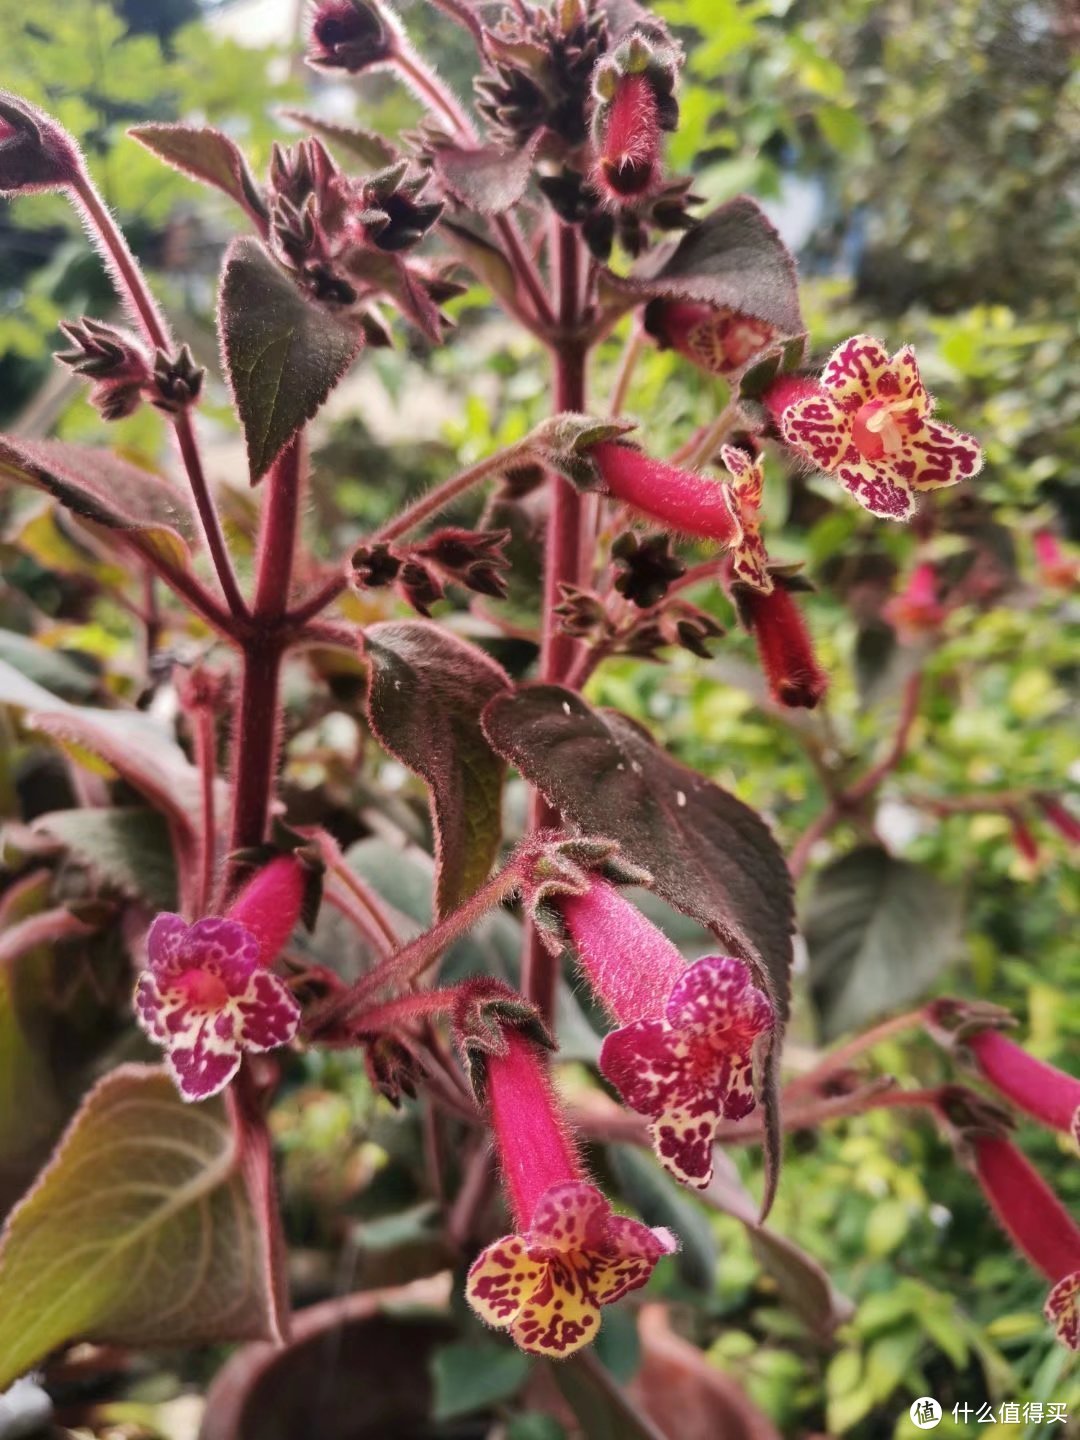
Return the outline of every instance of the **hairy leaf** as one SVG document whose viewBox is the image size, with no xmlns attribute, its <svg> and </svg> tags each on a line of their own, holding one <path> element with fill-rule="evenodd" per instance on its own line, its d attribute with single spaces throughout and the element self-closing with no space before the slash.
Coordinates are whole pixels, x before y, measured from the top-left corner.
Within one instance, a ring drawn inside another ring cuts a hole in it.
<svg viewBox="0 0 1080 1440">
<path fill-rule="evenodd" d="M 396 162 L 400 153 L 390 141 L 374 132 L 328 120 L 301 109 L 286 107 L 280 112 L 284 118 L 291 120 L 320 137 L 353 159 L 357 159 L 364 165 L 376 171 L 384 169 Z"/>
<path fill-rule="evenodd" d="M 26 636 L 9 630 L 0 630 L 0 658 L 24 675 L 62 697 L 75 701 L 89 700 L 97 691 L 98 685 L 95 675 L 63 650 L 53 649 Z"/>
<path fill-rule="evenodd" d="M 539 133 L 529 145 L 517 150 L 508 150 L 494 145 L 469 149 L 450 145 L 434 151 L 434 167 L 449 191 L 470 210 L 485 215 L 496 214 L 508 211 L 519 202 L 525 191 L 532 171 L 533 157 L 539 138 Z"/>
<path fill-rule="evenodd" d="M 630 306 L 652 298 L 694 301 L 751 315 L 774 327 L 781 337 L 797 336 L 805 329 L 800 309 L 794 260 L 777 231 L 754 200 L 741 195 L 718 207 L 688 231 L 654 273 L 620 278 L 605 273 L 605 282 L 617 299 Z"/>
<path fill-rule="evenodd" d="M 924 868 L 892 857 L 881 847 L 863 846 L 829 865 L 817 876 L 802 923 L 810 959 L 810 985 L 823 1040 L 830 1040 L 894 1008 L 918 1000 L 953 956 L 960 934 L 960 908 L 958 896 Z"/>
<path fill-rule="evenodd" d="M 165 1072 L 152 1067 L 124 1066 L 105 1077 L 84 1101 L 37 1185 L 11 1215 L 0 1242 L 0 1387 L 5 1387 L 59 1345 L 79 1337 L 107 1343 L 185 1345 L 248 1338 L 272 1338 L 262 1242 L 238 1165 L 237 1145 L 222 1101 L 185 1106 Z"/>
<path fill-rule="evenodd" d="M 466 227 L 444 219 L 440 225 L 440 234 L 469 270 L 497 297 L 511 304 L 517 300 L 517 286 L 514 271 L 504 253 L 489 241 Z"/>
<path fill-rule="evenodd" d="M 266 204 L 241 151 L 227 135 L 211 126 L 193 126 L 175 123 L 154 123 L 130 128 L 128 133 L 146 148 L 189 177 L 219 189 L 235 201 L 259 223 L 265 223 L 267 212 Z"/>
<path fill-rule="evenodd" d="M 628 861 L 651 873 L 656 891 L 673 906 L 694 918 L 718 936 L 727 951 L 748 960 L 771 995 L 781 1023 L 786 1019 L 789 1004 L 793 917 L 791 882 L 784 859 L 768 828 L 748 806 L 664 753 L 640 726 L 615 711 L 595 711 L 576 694 L 557 686 L 531 685 L 494 699 L 485 711 L 484 728 L 493 746 L 571 822 L 585 832 L 616 838 Z M 769 1168 L 764 1205 L 767 1210 L 775 1189 L 780 1150 L 775 1076 L 780 1036 L 771 1047 L 764 1087 L 767 1120 L 766 1154 Z"/>
<path fill-rule="evenodd" d="M 488 877 L 501 836 L 501 801 L 505 764 L 491 749 L 481 729 L 480 716 L 486 702 L 509 686 L 508 678 L 496 662 L 475 647 L 424 621 L 377 623 L 364 633 L 364 653 L 370 664 L 368 711 L 371 727 L 384 748 L 425 780 L 430 790 L 436 839 L 436 908 L 441 916 L 462 902 Z"/>
<path fill-rule="evenodd" d="M 139 532 L 142 539 L 171 564 L 183 568 L 188 564 L 190 550 L 197 545 L 198 527 L 186 496 L 161 477 L 144 470 L 104 450 L 52 440 L 35 440 L 5 435 L 0 438 L 0 479 L 30 485 L 49 493 L 77 515 L 113 530 Z"/>
<path fill-rule="evenodd" d="M 233 241 L 226 256 L 219 303 L 219 327 L 228 376 L 244 431 L 252 484 L 260 479 L 290 440 L 312 419 L 352 363 L 362 344 L 362 332 L 353 319 L 307 297 L 258 241 L 245 237 Z"/>
<path fill-rule="evenodd" d="M 129 898 L 141 898 L 155 910 L 175 911 L 177 903 L 176 876 L 168 829 L 161 815 L 149 809 L 128 808 L 87 808 L 53 812 L 39 817 L 33 827 L 62 843 L 77 860 L 103 881 Z"/>
</svg>

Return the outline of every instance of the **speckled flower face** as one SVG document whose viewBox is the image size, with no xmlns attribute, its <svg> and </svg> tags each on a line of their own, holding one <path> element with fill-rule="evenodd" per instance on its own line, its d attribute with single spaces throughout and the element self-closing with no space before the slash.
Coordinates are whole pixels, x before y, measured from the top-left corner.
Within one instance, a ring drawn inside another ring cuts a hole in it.
<svg viewBox="0 0 1080 1440">
<path fill-rule="evenodd" d="M 656 301 L 647 313 L 646 323 L 662 342 L 707 372 L 728 377 L 740 371 L 777 337 L 775 328 L 752 316 L 727 308 L 690 301 Z"/>
<path fill-rule="evenodd" d="M 220 1092 L 237 1071 L 243 1051 L 268 1051 L 290 1042 L 297 1033 L 301 1007 L 281 980 L 261 965 L 259 940 L 248 928 L 233 920 L 211 917 L 188 926 L 180 916 L 168 913 L 157 916 L 147 936 L 148 966 L 139 979 L 135 995 L 136 1017 L 150 1039 L 165 1049 L 167 1062 L 184 1100 L 199 1101 Z"/>
<path fill-rule="evenodd" d="M 1080 1270 L 1063 1277 L 1051 1290 L 1046 1303 L 1044 1312 L 1047 1319 L 1053 1326 L 1060 1342 L 1072 1351 L 1080 1351 Z"/>
<path fill-rule="evenodd" d="M 630 1107 L 648 1116 L 657 1157 L 676 1179 L 702 1189 L 711 1180 L 713 1136 L 720 1118 L 736 1120 L 748 1115 L 757 1103 L 753 1086 L 753 1046 L 757 1037 L 769 1031 L 774 1019 L 768 998 L 750 983 L 750 971 L 743 961 L 729 957 L 707 957 L 689 966 L 670 992 L 663 1019 L 644 1019 L 614 1031 L 605 1038 L 599 1066 Z"/>
<path fill-rule="evenodd" d="M 768 569 L 768 557 L 759 529 L 759 515 L 764 483 L 763 465 L 760 457 L 752 459 L 743 449 L 726 445 L 721 448 L 721 459 L 732 479 L 732 486 L 741 522 L 741 538 L 731 546 L 733 576 L 767 595 L 773 591 L 774 583 Z"/>
<path fill-rule="evenodd" d="M 930 419 L 933 404 L 922 383 L 912 347 L 904 347 L 891 360 L 881 342 L 864 334 L 845 341 L 833 354 L 825 368 L 819 388 L 797 399 L 783 411 L 780 424 L 784 440 L 838 480 L 862 506 L 877 516 L 900 521 L 910 518 L 919 492 L 949 486 L 978 473 L 984 460 L 977 441 L 949 426 Z"/>
<path fill-rule="evenodd" d="M 600 1324 L 600 1309 L 646 1283 L 660 1257 L 674 1252 L 678 1245 L 668 1230 L 652 1228 L 613 1213 L 603 1194 L 582 1181 L 569 1181 L 548 1188 L 535 1207 L 528 1234 L 505 1236 L 483 1250 L 469 1271 L 465 1293 L 474 1311 L 490 1325 L 508 1330 L 520 1349 L 554 1358 L 570 1355 L 594 1339 Z"/>
</svg>

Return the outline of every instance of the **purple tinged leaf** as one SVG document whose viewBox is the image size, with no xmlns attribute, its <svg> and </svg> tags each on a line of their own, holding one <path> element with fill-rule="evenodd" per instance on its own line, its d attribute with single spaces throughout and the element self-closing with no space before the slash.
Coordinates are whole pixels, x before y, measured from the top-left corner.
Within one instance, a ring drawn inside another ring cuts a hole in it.
<svg viewBox="0 0 1080 1440">
<path fill-rule="evenodd" d="M 472 894 L 488 877 L 501 836 L 501 802 L 505 765 L 489 746 L 479 720 L 485 704 L 510 686 L 505 672 L 481 650 L 424 621 L 379 623 L 365 630 L 363 648 L 369 665 L 368 716 L 372 730 L 382 747 L 426 782 L 430 790 L 436 841 L 436 907 L 443 916 Z"/>
<path fill-rule="evenodd" d="M 0 436 L 0 479 L 27 484 L 50 494 L 75 514 L 112 530 L 139 532 L 157 554 L 179 569 L 188 568 L 190 550 L 198 545 L 198 526 L 186 496 L 169 482 L 106 451 L 53 440 L 33 440 L 12 436 Z"/>
<path fill-rule="evenodd" d="M 0 1241 L 0 1389 L 40 1362 L 50 1351 L 76 1337 L 122 1345 L 189 1345 L 248 1338 L 278 1338 L 269 1288 L 267 1248 L 242 1171 L 241 1143 L 221 1100 L 185 1107 L 164 1070 L 131 1064 L 110 1072 L 87 1096 L 34 1188 L 13 1211 Z"/>
<path fill-rule="evenodd" d="M 801 334 L 805 328 L 800 311 L 795 262 L 776 230 L 755 201 L 741 195 L 716 208 L 684 235 L 655 271 L 622 278 L 606 273 L 602 279 L 612 298 L 629 308 L 644 301 L 656 299 L 691 301 L 738 311 L 764 321 L 785 338 Z"/>
<path fill-rule="evenodd" d="M 436 172 L 452 195 L 471 211 L 485 215 L 501 213 L 509 210 L 520 201 L 528 185 L 532 171 L 534 154 L 540 138 L 539 132 L 526 147 L 514 150 L 493 145 L 470 149 L 452 146 L 436 149 L 433 157 Z"/>
<path fill-rule="evenodd" d="M 218 189 L 238 203 L 261 228 L 265 227 L 268 213 L 264 198 L 249 169 L 244 155 L 230 137 L 213 127 L 178 124 L 154 123 L 130 128 L 128 134 L 153 153 L 190 178 Z"/>
<path fill-rule="evenodd" d="M 244 430 L 252 484 L 262 478 L 285 446 L 318 411 L 353 362 L 362 344 L 362 330 L 356 319 L 308 298 L 256 240 L 245 237 L 233 241 L 226 256 L 219 302 L 219 329 L 227 374 Z"/>
<path fill-rule="evenodd" d="M 400 157 L 399 152 L 391 142 L 376 133 L 328 120 L 301 109 L 284 108 L 279 112 L 282 116 L 324 139 L 331 145 L 372 170 L 379 171 L 395 164 Z"/>
<path fill-rule="evenodd" d="M 517 302 L 517 284 L 513 269 L 503 252 L 489 241 L 464 226 L 444 219 L 440 226 L 440 235 L 473 275 L 498 298 L 512 305 Z"/>
<path fill-rule="evenodd" d="M 791 881 L 783 856 L 765 823 L 748 806 L 664 753 L 640 726 L 617 712 L 592 710 L 577 694 L 554 685 L 531 685 L 493 699 L 484 713 L 483 728 L 494 749 L 516 767 L 568 821 L 586 833 L 616 836 L 625 859 L 652 875 L 656 892 L 677 909 L 699 921 L 720 938 L 726 952 L 748 960 L 772 1000 L 779 1023 L 767 1064 L 762 1097 L 767 1119 L 766 1153 L 769 1171 L 764 1209 L 770 1205 L 779 1167 L 779 1125 L 775 1078 L 782 1027 L 789 1009 L 794 917 Z"/>
</svg>

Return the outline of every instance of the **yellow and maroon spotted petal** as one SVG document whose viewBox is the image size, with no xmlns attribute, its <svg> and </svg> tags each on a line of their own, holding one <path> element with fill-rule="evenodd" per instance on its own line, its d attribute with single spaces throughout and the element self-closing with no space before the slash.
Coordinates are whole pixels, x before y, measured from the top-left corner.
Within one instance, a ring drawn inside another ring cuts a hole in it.
<svg viewBox="0 0 1080 1440">
<path fill-rule="evenodd" d="M 279 977 L 267 970 L 257 969 L 249 976 L 246 989 L 232 1001 L 238 1020 L 238 1034 L 242 1048 L 253 1051 L 268 1051 L 289 1043 L 296 1037 L 302 1010 L 293 994 Z"/>
<path fill-rule="evenodd" d="M 652 1228 L 628 1217 L 613 1215 L 608 1223 L 606 1253 L 588 1256 L 591 1278 L 590 1293 L 599 1305 L 609 1304 L 647 1283 L 657 1262 L 666 1255 L 673 1254 L 678 1248 L 677 1238 L 666 1227 Z"/>
<path fill-rule="evenodd" d="M 599 1062 L 601 1071 L 616 1089 L 629 1107 L 645 1115 L 660 1115 L 670 1108 L 684 1103 L 693 1096 L 693 1074 L 688 1068 L 689 1050 L 684 1038 L 675 1034 L 660 1020 L 638 1021 L 610 1032 L 604 1039 Z"/>
<path fill-rule="evenodd" d="M 902 476 L 888 458 L 878 461 L 865 460 L 852 445 L 835 472 L 837 479 L 866 510 L 880 518 L 901 522 L 909 519 L 916 509 L 916 497 L 910 481 Z"/>
<path fill-rule="evenodd" d="M 932 401 L 921 380 L 914 348 L 908 344 L 897 352 L 890 363 L 888 371 L 878 379 L 878 397 L 888 399 L 898 398 L 909 401 L 913 411 L 918 417 L 925 417 L 933 408 Z"/>
<path fill-rule="evenodd" d="M 911 481 L 916 490 L 925 491 L 954 485 L 979 473 L 983 464 L 983 454 L 980 446 L 973 438 L 941 422 L 930 420 L 924 422 L 912 436 L 905 449 L 913 457 L 915 466 Z"/>
<path fill-rule="evenodd" d="M 826 390 L 818 390 L 795 401 L 783 411 L 779 421 L 782 435 L 787 444 L 806 456 L 819 468 L 827 473 L 832 473 L 846 453 L 854 449 L 852 442 L 852 419 Z"/>
<path fill-rule="evenodd" d="M 750 585 L 763 594 L 771 594 L 774 588 L 774 582 L 769 570 L 768 556 L 763 540 L 755 529 L 745 529 L 741 543 L 732 550 L 732 572 L 736 578 Z"/>
<path fill-rule="evenodd" d="M 853 411 L 877 397 L 879 380 L 891 371 L 890 357 L 882 342 L 871 336 L 863 334 L 852 337 L 837 347 L 826 364 L 820 382 L 844 411 Z"/>
<path fill-rule="evenodd" d="M 579 1268 L 573 1264 L 574 1256 L 555 1256 L 543 1262 L 542 1278 L 510 1325 L 511 1336 L 522 1350 L 552 1358 L 564 1358 L 592 1342 L 599 1328 L 600 1310 L 583 1281 Z"/>
<path fill-rule="evenodd" d="M 760 458 L 752 459 L 747 452 L 736 446 L 723 445 L 721 449 L 721 460 L 735 483 L 735 489 L 741 503 L 757 506 L 760 502 L 763 476 Z"/>
<path fill-rule="evenodd" d="M 479 1255 L 468 1272 L 465 1289 L 467 1301 L 480 1318 L 488 1324 L 503 1329 L 510 1325 L 529 1296 L 543 1278 L 546 1262 L 530 1260 L 524 1241 L 516 1235 L 508 1235 L 488 1246 Z"/>
<path fill-rule="evenodd" d="M 1069 1349 L 1075 1351 L 1080 1350 L 1080 1270 L 1063 1277 L 1051 1290 L 1045 1306 L 1045 1316 L 1054 1327 L 1058 1339 Z"/>
<path fill-rule="evenodd" d="M 691 1109 L 675 1107 L 650 1120 L 649 1129 L 656 1155 L 666 1170 L 678 1181 L 696 1188 L 704 1188 L 712 1178 L 712 1154 L 713 1138 L 719 1118 L 718 1110 L 700 1101 Z"/>
<path fill-rule="evenodd" d="M 602 1193 L 592 1186 L 580 1181 L 568 1181 L 551 1187 L 543 1194 L 532 1215 L 528 1239 L 530 1251 L 533 1255 L 555 1255 L 595 1248 L 602 1244 L 606 1224 L 610 1214 L 610 1205 Z"/>
</svg>

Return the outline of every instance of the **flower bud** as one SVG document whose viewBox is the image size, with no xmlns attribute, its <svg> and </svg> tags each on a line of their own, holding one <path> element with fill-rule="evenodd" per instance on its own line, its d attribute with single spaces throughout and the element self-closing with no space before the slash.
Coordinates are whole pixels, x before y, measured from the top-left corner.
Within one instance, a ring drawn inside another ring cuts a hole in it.
<svg viewBox="0 0 1080 1440">
<path fill-rule="evenodd" d="M 152 372 L 149 358 L 142 344 L 136 336 L 115 326 L 86 317 L 76 322 L 62 322 L 60 328 L 73 348 L 56 353 L 56 359 L 74 372 L 92 381 L 91 402 L 107 421 L 119 420 L 135 412 L 142 401 L 144 392 L 152 383 Z"/>
<path fill-rule="evenodd" d="M 1080 1080 L 1061 1071 L 1029 1054 L 997 1029 L 989 1027 L 964 1036 L 961 1041 L 984 1078 L 1017 1107 L 1046 1126 L 1070 1134 L 1080 1144 Z"/>
<path fill-rule="evenodd" d="M 729 487 L 698 474 L 651 458 L 631 446 L 605 440 L 592 447 L 590 453 L 610 494 L 669 529 L 713 540 L 725 545 L 736 543 L 741 536 L 741 526 Z"/>
<path fill-rule="evenodd" d="M 828 678 L 817 662 L 811 637 L 804 618 L 791 593 L 783 584 L 777 584 L 769 594 L 748 586 L 737 586 L 736 599 L 744 623 L 754 636 L 762 666 L 773 698 L 785 707 L 814 709 L 828 688 Z"/>
<path fill-rule="evenodd" d="M 58 123 L 32 105 L 9 92 L 0 91 L 0 197 L 61 188 L 73 184 L 82 172 L 82 161 L 74 140 Z"/>
<path fill-rule="evenodd" d="M 1033 544 L 1041 581 L 1048 588 L 1069 591 L 1075 589 L 1080 581 L 1080 562 L 1068 556 L 1062 548 L 1056 535 L 1047 529 L 1039 529 L 1034 535 Z"/>
<path fill-rule="evenodd" d="M 646 72 L 621 75 L 614 81 L 612 98 L 603 105 L 598 120 L 596 183 L 617 204 L 646 195 L 653 186 L 659 172 L 661 157 L 661 133 L 657 100 L 651 79 Z"/>
<path fill-rule="evenodd" d="M 243 889 L 229 911 L 227 918 L 242 925 L 256 937 L 260 946 L 260 963 L 270 966 L 288 943 L 304 909 L 311 872 L 293 855 L 283 855 L 276 858 L 259 870 Z"/>
<path fill-rule="evenodd" d="M 354 74 L 388 61 L 398 52 L 398 29 L 394 18 L 383 3 L 374 3 L 370 0 L 317 0 L 310 14 L 308 50 L 305 59 L 313 68 L 325 70 L 344 70 Z"/>
<path fill-rule="evenodd" d="M 883 609 L 884 618 L 896 629 L 906 636 L 913 637 L 934 634 L 940 628 L 949 610 L 938 600 L 938 581 L 935 569 L 930 563 L 921 563 L 915 567 L 904 591 L 889 601 Z"/>
<path fill-rule="evenodd" d="M 644 314 L 645 329 L 662 348 L 671 348 L 695 365 L 711 374 L 729 376 L 740 371 L 776 338 L 777 331 L 764 321 L 735 310 L 693 301 L 655 299 L 646 306 Z"/>
</svg>

